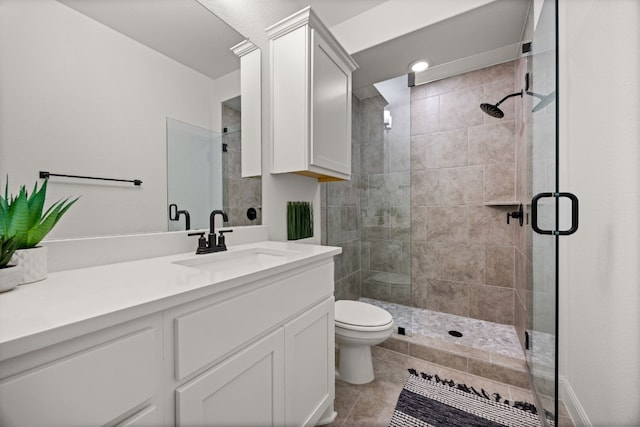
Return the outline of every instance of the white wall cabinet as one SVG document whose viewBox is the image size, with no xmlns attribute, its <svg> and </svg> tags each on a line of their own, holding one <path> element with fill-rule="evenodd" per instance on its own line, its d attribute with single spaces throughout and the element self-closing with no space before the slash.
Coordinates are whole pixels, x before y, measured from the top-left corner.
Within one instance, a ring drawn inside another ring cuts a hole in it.
<svg viewBox="0 0 640 427">
<path fill-rule="evenodd" d="M 273 162 L 272 173 L 295 173 L 315 177 L 320 181 L 349 180 L 351 173 L 351 74 L 358 66 L 308 6 L 301 11 L 266 29 L 270 39 L 273 125 Z"/>
<path fill-rule="evenodd" d="M 262 172 L 261 161 L 261 131 L 262 127 L 261 118 L 261 50 L 248 39 L 231 48 L 235 55 L 240 56 L 241 104 L 242 121 L 241 128 L 241 177 L 260 177 Z"/>
</svg>

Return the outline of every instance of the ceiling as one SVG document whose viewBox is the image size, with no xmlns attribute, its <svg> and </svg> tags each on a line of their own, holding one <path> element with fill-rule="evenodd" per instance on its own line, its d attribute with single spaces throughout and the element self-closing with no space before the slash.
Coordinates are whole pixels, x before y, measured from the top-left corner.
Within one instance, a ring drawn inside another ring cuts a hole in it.
<svg viewBox="0 0 640 427">
<path fill-rule="evenodd" d="M 370 1 L 362 0 L 345 2 L 340 0 L 297 0 L 299 4 L 309 3 L 323 21 L 327 22 L 337 37 L 344 35 L 343 44 L 350 44 L 344 26 L 359 24 L 364 28 L 376 28 L 375 32 L 382 32 L 381 27 L 390 26 L 389 22 L 406 18 L 408 22 L 404 26 L 413 29 L 404 33 L 398 31 L 397 36 L 365 48 L 349 52 L 360 67 L 353 73 L 353 89 L 359 89 L 381 81 L 408 73 L 409 64 L 417 59 L 427 59 L 431 66 L 426 72 L 416 73 L 416 84 L 443 78 L 515 59 L 521 56 L 521 45 L 531 0 L 378 0 Z M 402 10 L 403 17 L 391 16 L 390 10 Z M 416 29 L 416 23 L 421 21 L 429 24 Z M 371 6 L 368 10 L 355 8 L 366 4 Z M 365 22 L 364 16 L 377 22 Z M 381 10 L 379 15 L 374 13 L 376 7 Z M 402 27 L 403 23 L 395 22 L 396 26 Z M 344 6 L 351 5 L 351 9 Z"/>
<path fill-rule="evenodd" d="M 353 88 L 358 89 L 408 72 L 408 64 L 417 58 L 426 58 L 432 66 L 425 72 L 416 74 L 416 83 L 433 80 L 518 58 L 530 0 L 288 0 L 302 8 L 309 5 L 345 46 L 356 46 L 349 52 L 360 66 L 353 74 Z M 228 49 L 245 38 L 195 0 L 57 0 L 86 15 L 214 79 L 239 68 L 239 59 Z M 352 43 L 352 39 L 360 37 L 360 43 Z"/>
</svg>

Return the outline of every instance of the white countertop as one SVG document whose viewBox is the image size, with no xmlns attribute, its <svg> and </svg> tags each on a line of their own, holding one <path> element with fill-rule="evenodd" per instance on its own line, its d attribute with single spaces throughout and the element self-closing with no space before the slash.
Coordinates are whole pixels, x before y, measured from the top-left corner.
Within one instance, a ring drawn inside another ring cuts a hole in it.
<svg viewBox="0 0 640 427">
<path fill-rule="evenodd" d="M 284 271 L 328 258 L 341 253 L 341 248 L 335 247 L 268 241 L 231 247 L 226 252 L 203 255 L 188 253 L 51 273 L 42 281 L 21 286 L 11 291 L 0 294 L 0 360 L 42 347 L 69 337 L 88 332 L 88 328 L 95 329 L 146 315 L 205 296 L 221 292 Z M 257 263 L 219 271 L 207 271 L 175 263 L 195 258 L 199 261 L 205 257 L 227 257 L 252 248 L 263 248 L 286 251 L 286 255 L 265 267 Z"/>
</svg>

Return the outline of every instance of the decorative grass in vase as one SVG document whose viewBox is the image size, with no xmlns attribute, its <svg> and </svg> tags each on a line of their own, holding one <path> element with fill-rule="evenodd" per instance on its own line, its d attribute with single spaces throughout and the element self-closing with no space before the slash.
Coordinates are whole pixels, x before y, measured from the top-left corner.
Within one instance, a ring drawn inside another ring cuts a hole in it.
<svg viewBox="0 0 640 427">
<path fill-rule="evenodd" d="M 313 237 L 313 210 L 311 202 L 290 202 L 287 203 L 287 236 L 288 240 L 297 240 L 309 237 Z"/>
</svg>

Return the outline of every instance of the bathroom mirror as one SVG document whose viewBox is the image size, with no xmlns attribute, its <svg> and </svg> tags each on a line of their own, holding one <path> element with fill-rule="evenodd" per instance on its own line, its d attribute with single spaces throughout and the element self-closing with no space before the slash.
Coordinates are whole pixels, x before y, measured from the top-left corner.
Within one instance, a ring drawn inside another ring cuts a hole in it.
<svg viewBox="0 0 640 427">
<path fill-rule="evenodd" d="M 167 117 L 167 180 L 169 211 L 169 231 L 192 229 L 203 229 L 209 227 L 209 216 L 210 212 L 221 207 L 228 215 L 229 220 L 225 226 L 261 225 L 261 178 L 242 178 L 241 173 L 241 109 L 240 97 L 236 97 L 222 103 L 222 133 L 179 121 Z"/>
<path fill-rule="evenodd" d="M 0 2 L 0 91 L 0 180 L 3 185 L 8 175 L 9 192 L 16 194 L 21 184 L 30 189 L 39 178 L 39 172 L 143 181 L 139 187 L 128 183 L 53 177 L 49 179 L 47 199 L 51 202 L 62 198 L 80 196 L 79 200 L 46 238 L 51 239 L 168 231 L 167 118 L 223 134 L 223 103 L 240 95 L 240 59 L 228 49 L 246 39 L 196 0 L 140 0 L 118 1 L 80 0 L 35 0 Z M 244 181 L 233 182 L 233 194 L 245 194 Z M 255 193 L 258 179 L 250 181 L 248 194 Z M 237 215 L 230 215 L 230 225 L 235 225 Z"/>
<path fill-rule="evenodd" d="M 222 161 L 223 148 L 221 134 L 217 132 L 173 119 L 167 117 L 167 178 L 169 210 L 169 231 L 196 229 L 202 229 L 208 227 L 208 215 L 212 210 L 222 206 L 223 202 L 222 192 L 223 184 Z"/>
</svg>

